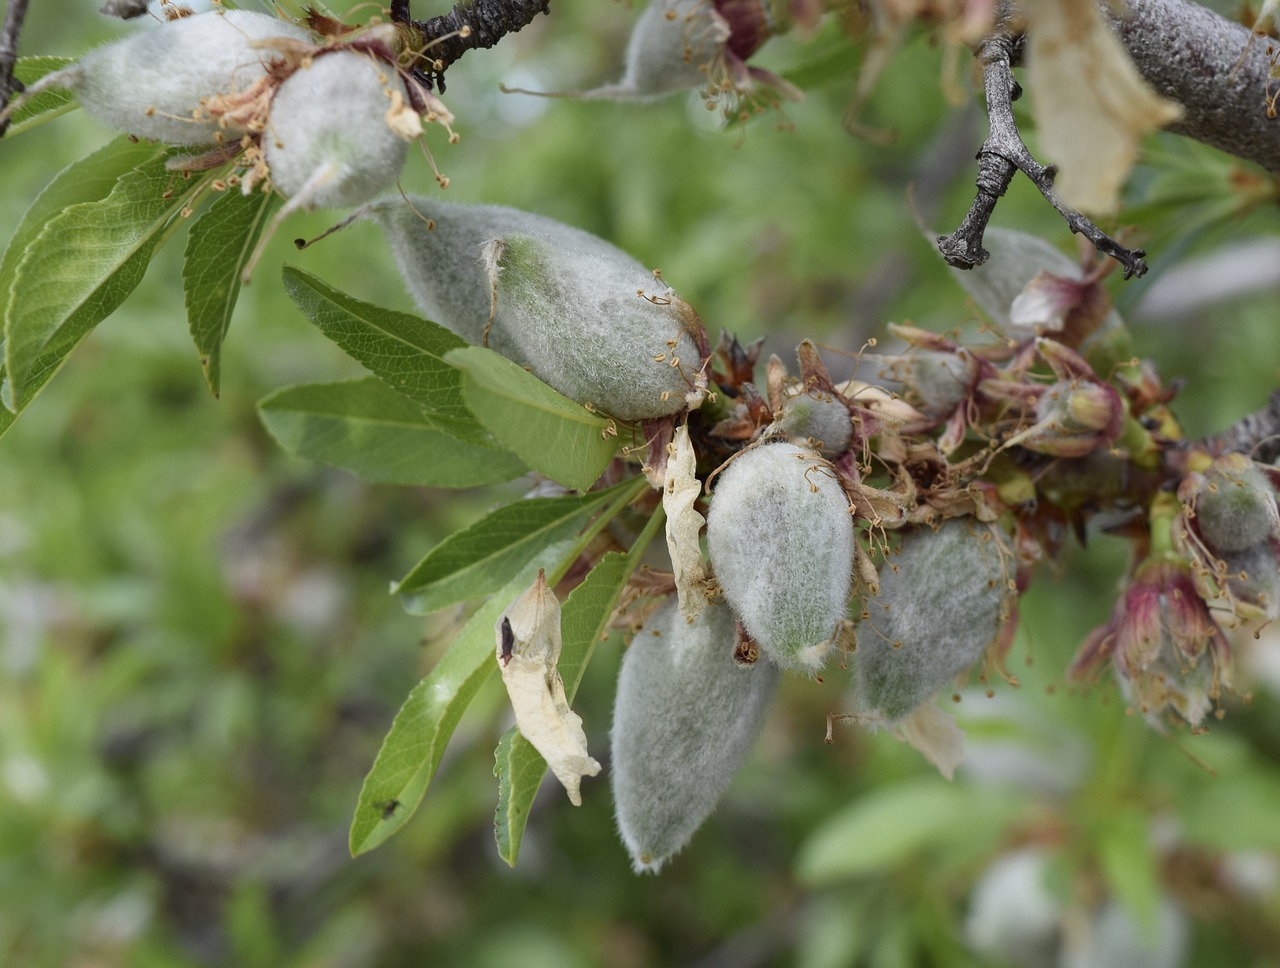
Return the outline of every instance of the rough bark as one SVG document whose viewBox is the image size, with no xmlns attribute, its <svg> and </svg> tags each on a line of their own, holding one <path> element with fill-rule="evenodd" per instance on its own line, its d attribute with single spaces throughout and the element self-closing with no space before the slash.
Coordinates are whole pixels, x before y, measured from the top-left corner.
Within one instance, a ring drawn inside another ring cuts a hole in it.
<svg viewBox="0 0 1280 968">
<path fill-rule="evenodd" d="M 1270 68 L 1266 38 L 1257 38 L 1250 48 L 1250 30 L 1188 0 L 1129 0 L 1129 10 L 1121 16 L 1111 16 L 1112 24 L 1142 75 L 1161 95 L 1182 104 L 1186 112 L 1183 120 L 1168 129 L 1256 163 L 1274 173 L 1280 173 L 1280 119 L 1267 116 L 1267 87 Z"/>
</svg>

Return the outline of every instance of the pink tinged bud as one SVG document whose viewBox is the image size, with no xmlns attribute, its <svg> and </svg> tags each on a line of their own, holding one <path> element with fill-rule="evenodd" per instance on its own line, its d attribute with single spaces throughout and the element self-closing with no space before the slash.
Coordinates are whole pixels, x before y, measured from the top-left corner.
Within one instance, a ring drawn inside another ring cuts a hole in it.
<svg viewBox="0 0 1280 968">
<path fill-rule="evenodd" d="M 239 10 L 219 10 L 165 22 L 88 53 L 78 63 L 50 77 L 40 85 L 71 88 L 85 111 L 105 126 L 143 138 L 175 145 L 214 145 L 221 134 L 232 142 L 245 131 L 232 124 L 222 129 L 207 107 L 211 98 L 245 93 L 266 77 L 273 39 L 287 43 L 310 42 L 310 33 L 291 22 L 263 14 Z"/>
<path fill-rule="evenodd" d="M 1041 270 L 1012 302 L 1010 309 L 1010 321 L 1015 331 L 1029 332 L 1038 335 L 1058 332 L 1063 329 L 1067 315 L 1080 302 L 1087 283 Z"/>
<path fill-rule="evenodd" d="M 958 675 L 980 660 L 1012 612 L 1012 593 L 1007 566 L 1008 554 L 995 530 L 971 520 L 955 519 L 944 523 L 938 531 L 920 530 L 906 534 L 900 553 L 880 569 L 880 594 L 866 604 L 869 617 L 860 625 L 856 657 L 856 685 L 860 712 L 894 725 L 944 689 L 950 688 Z"/>
<path fill-rule="evenodd" d="M 1063 459 L 1083 457 L 1100 448 L 1109 447 L 1118 439 L 1123 429 L 1125 414 L 1123 402 L 1118 392 L 1106 384 L 1079 380 L 1055 383 L 1045 389 L 1037 404 L 1035 423 L 1005 443 Z"/>
<path fill-rule="evenodd" d="M 743 665 L 734 660 L 735 619 L 725 606 L 710 606 L 689 624 L 670 603 L 647 622 L 625 652 L 619 677 L 611 736 L 611 772 L 618 830 L 637 872 L 655 872 L 685 845 L 721 799 L 751 751 L 780 678 L 777 669 L 768 661 Z"/>
<path fill-rule="evenodd" d="M 700 403 L 705 394 L 707 343 L 699 318 L 693 308 L 642 264 L 600 238 L 538 215 L 498 206 L 463 206 L 418 196 L 375 203 L 364 209 L 383 229 L 408 288 L 425 316 L 474 343 L 484 344 L 525 367 L 567 397 L 626 421 L 663 417 Z"/>
<path fill-rule="evenodd" d="M 1167 559 L 1153 559 L 1139 567 L 1112 620 L 1114 632 L 1113 654 L 1115 669 L 1128 697 L 1143 713 L 1155 718 L 1167 707 L 1194 726 L 1199 725 L 1229 680 L 1229 651 L 1226 639 L 1199 595 L 1187 566 Z"/>
<path fill-rule="evenodd" d="M 759 446 L 739 454 L 717 479 L 707 523 L 707 538 L 710 560 L 723 595 L 766 656 L 789 671 L 810 676 L 821 668 L 847 613 L 855 551 L 855 533 L 847 499 L 833 467 L 812 451 L 786 442 Z"/>
<path fill-rule="evenodd" d="M 1192 509 L 1194 526 L 1209 549 L 1218 554 L 1243 551 L 1263 542 L 1280 538 L 1280 515 L 1277 511 L 1276 493 L 1267 477 L 1252 460 L 1242 454 L 1232 453 L 1217 458 L 1203 474 L 1190 474 L 1179 489 L 1179 497 Z"/>
</svg>

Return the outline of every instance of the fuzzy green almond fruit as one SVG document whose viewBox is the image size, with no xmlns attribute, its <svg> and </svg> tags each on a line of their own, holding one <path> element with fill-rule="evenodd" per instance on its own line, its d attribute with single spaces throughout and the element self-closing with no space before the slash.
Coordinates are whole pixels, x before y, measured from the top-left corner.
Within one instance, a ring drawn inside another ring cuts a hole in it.
<svg viewBox="0 0 1280 968">
<path fill-rule="evenodd" d="M 458 205 L 416 195 L 408 200 L 390 199 L 367 205 L 362 214 L 381 225 L 407 286 L 424 315 L 473 343 L 486 345 L 522 366 L 567 397 L 625 421 L 664 417 L 700 403 L 705 394 L 708 347 L 701 323 L 693 308 L 642 264 L 600 238 L 544 217 L 506 207 Z"/>
<path fill-rule="evenodd" d="M 89 52 L 75 64 L 41 80 L 30 92 L 51 87 L 70 88 L 88 114 L 105 126 L 145 139 L 176 145 L 213 145 L 224 139 L 232 142 L 245 132 L 229 117 L 217 117 L 209 111 L 211 99 L 244 93 L 267 76 L 267 67 L 273 57 L 272 41 L 311 43 L 311 34 L 302 27 L 277 17 L 248 11 L 219 9 L 147 27 L 121 40 Z"/>
<path fill-rule="evenodd" d="M 811 676 L 821 668 L 847 612 L 855 550 L 855 535 L 849 502 L 832 466 L 812 450 L 789 443 L 772 443 L 744 451 L 730 463 L 717 479 L 707 522 L 707 538 L 710 561 L 724 596 L 765 655 L 788 671 Z"/>
<path fill-rule="evenodd" d="M 730 609 L 720 605 L 709 606 L 690 624 L 671 602 L 647 622 L 626 650 L 619 676 L 611 735 L 611 774 L 618 830 L 638 872 L 654 872 L 687 844 L 694 833 L 716 807 L 750 753 L 780 679 L 777 669 L 766 661 L 743 666 L 734 659 L 735 621 Z"/>
<path fill-rule="evenodd" d="M 925 528 L 906 534 L 900 553 L 880 569 L 880 593 L 866 604 L 868 616 L 859 627 L 855 680 L 860 714 L 887 725 L 895 725 L 954 682 L 955 678 L 981 658 L 1004 621 L 1009 593 L 1005 554 L 995 530 L 968 518 L 946 521 L 937 531 Z"/>
<path fill-rule="evenodd" d="M 273 189 L 305 208 L 343 208 L 361 205 L 396 183 L 406 159 L 407 141 L 391 124 L 397 113 L 418 122 L 407 130 L 420 134 L 421 122 L 405 104 L 404 85 L 391 66 L 357 51 L 343 50 L 318 55 L 303 64 L 280 85 L 271 102 L 268 127 L 263 136 L 263 150 Z"/>
<path fill-rule="evenodd" d="M 807 391 L 786 398 L 783 403 L 780 416 L 775 425 L 776 429 L 795 441 L 810 444 L 824 457 L 836 457 L 848 449 L 853 437 L 852 419 L 848 407 L 840 400 L 830 395 L 814 391 Z"/>
<path fill-rule="evenodd" d="M 1191 475 L 1181 494 L 1194 503 L 1195 525 L 1206 545 L 1213 551 L 1220 554 L 1244 551 L 1263 542 L 1280 538 L 1280 514 L 1277 509 L 1277 493 L 1262 470 L 1249 457 L 1233 452 L 1215 459 L 1203 475 Z"/>
</svg>

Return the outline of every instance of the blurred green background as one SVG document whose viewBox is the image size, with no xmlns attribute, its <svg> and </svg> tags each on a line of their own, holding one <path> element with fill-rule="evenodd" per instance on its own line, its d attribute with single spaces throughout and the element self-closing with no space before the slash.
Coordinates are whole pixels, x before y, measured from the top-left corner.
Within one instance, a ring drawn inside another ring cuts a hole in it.
<svg viewBox="0 0 1280 968">
<path fill-rule="evenodd" d="M 962 941 L 973 885 L 997 855 L 1032 842 L 1052 853 L 1050 888 L 1077 911 L 1115 895 L 1141 924 L 1168 895 L 1194 928 L 1184 964 L 1280 966 L 1280 727 L 1274 642 L 1242 640 L 1238 658 L 1243 692 L 1207 736 L 1159 736 L 1128 714 L 1114 688 L 1067 689 L 1061 673 L 1080 638 L 1109 614 L 1125 548 L 1103 536 L 1040 575 L 1026 599 L 1013 665 L 1021 686 L 974 684 L 955 708 L 970 737 L 970 759 L 951 786 L 895 739 L 841 726 L 825 746 L 825 715 L 845 708 L 846 673 L 786 684 L 751 763 L 695 842 L 657 878 L 635 878 L 614 836 L 606 777 L 588 781 L 578 810 L 550 783 L 537 800 L 518 867 L 508 870 L 492 847 L 493 745 L 510 720 L 496 677 L 464 719 L 422 808 L 398 838 L 356 861 L 346 854 L 346 827 L 361 781 L 401 700 L 439 654 L 459 616 L 409 617 L 386 591 L 429 547 L 519 488 L 456 493 L 376 486 L 283 456 L 256 420 L 255 400 L 288 383 L 354 376 L 359 369 L 291 307 L 277 279 L 286 261 L 375 303 L 412 308 L 375 228 L 359 224 L 299 254 L 289 241 L 322 232 L 337 216 L 322 212 L 288 222 L 242 296 L 224 352 L 222 399 L 207 393 L 182 315 L 179 235 L 156 260 L 139 290 L 96 332 L 0 443 L 0 963 L 27 966 L 509 966 L 959 966 L 984 964 Z M 833 372 L 852 372 L 852 354 L 891 319 L 944 331 L 977 315 L 935 256 L 916 221 L 949 232 L 969 202 L 983 115 L 943 98 L 944 54 L 935 37 L 910 37 L 860 116 L 887 144 L 851 137 L 840 124 L 864 48 L 830 30 L 772 41 L 754 62 L 805 79 L 808 97 L 741 130 L 721 131 L 696 97 L 634 105 L 500 95 L 498 83 L 549 90 L 585 89 L 617 78 L 633 12 L 622 5 L 556 0 L 551 14 L 492 50 L 470 53 L 449 72 L 447 95 L 461 143 L 428 136 L 453 198 L 517 205 L 601 234 L 654 267 L 698 309 L 713 335 L 726 328 L 785 357 L 802 336 L 822 340 Z M 1280 376 L 1275 279 L 1246 261 L 1276 244 L 1275 185 L 1202 148 L 1161 136 L 1132 180 L 1127 222 L 1151 252 L 1152 274 L 1115 288 L 1144 355 L 1187 383 L 1176 406 L 1191 435 L 1210 433 L 1262 404 Z M 76 112 L 0 144 L 0 225 L 10 229 L 51 174 L 111 137 Z M 72 55 L 131 29 L 80 3 L 35 0 L 21 52 Z M 594 751 L 605 751 L 620 641 L 600 648 L 577 700 Z M 1035 232 L 1074 252 L 1057 216 L 1020 180 L 998 210 L 995 223 Z M 1177 263 L 1225 254 L 1227 293 L 1204 299 Z M 411 159 L 404 189 L 436 192 L 427 163 Z M 966 58 L 956 81 L 973 90 Z"/>
</svg>

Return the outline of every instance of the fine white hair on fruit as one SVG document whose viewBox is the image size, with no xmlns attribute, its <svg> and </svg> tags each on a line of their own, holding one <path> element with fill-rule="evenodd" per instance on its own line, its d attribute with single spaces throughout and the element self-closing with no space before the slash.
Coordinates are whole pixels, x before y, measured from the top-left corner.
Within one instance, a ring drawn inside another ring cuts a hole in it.
<svg viewBox="0 0 1280 968">
<path fill-rule="evenodd" d="M 382 227 L 407 286 L 424 315 L 473 343 L 486 345 L 523 366 L 563 395 L 625 421 L 662 417 L 700 403 L 705 387 L 705 333 L 692 307 L 640 262 L 596 236 L 538 215 L 499 206 L 458 205 L 416 195 L 407 202 L 394 198 L 369 205 L 364 211 Z"/>
<path fill-rule="evenodd" d="M 954 682 L 957 676 L 980 659 L 999 631 L 1010 595 L 1006 553 L 994 528 L 971 520 L 955 519 L 943 523 L 936 531 L 926 528 L 906 534 L 900 554 L 891 559 L 892 566 L 880 569 L 880 593 L 867 603 L 870 630 L 859 635 L 855 677 L 861 712 L 889 725 L 899 722 Z"/>
<path fill-rule="evenodd" d="M 728 607 L 711 605 L 689 624 L 672 602 L 655 614 L 636 635 L 624 656 L 618 683 L 611 736 L 611 778 L 619 833 L 638 873 L 655 871 L 680 850 L 717 805 L 750 753 L 780 679 L 779 671 L 764 660 L 745 667 L 734 660 L 735 620 Z"/>
<path fill-rule="evenodd" d="M 388 112 L 405 99 L 404 87 L 394 68 L 355 51 L 337 51 L 320 55 L 301 66 L 281 84 L 272 101 L 263 142 L 266 163 L 274 190 L 305 208 L 341 208 L 359 206 L 396 182 L 404 165 L 408 143 L 388 124 Z"/>
<path fill-rule="evenodd" d="M 272 56 L 272 40 L 310 43 L 311 33 L 294 23 L 269 15 L 239 10 L 220 10 L 165 22 L 90 52 L 74 65 L 42 79 L 38 88 L 61 87 L 72 89 L 84 110 L 105 126 L 145 139 L 176 145 L 211 145 L 221 137 L 237 138 L 243 131 L 211 116 L 205 107 L 211 98 L 243 93 L 265 76 Z"/>
<path fill-rule="evenodd" d="M 766 656 L 789 671 L 811 676 L 821 668 L 847 610 L 855 551 L 855 534 L 848 500 L 832 466 L 810 449 L 789 443 L 774 443 L 744 451 L 730 463 L 717 480 L 707 521 L 708 550 L 714 573 L 726 599 Z"/>
</svg>

